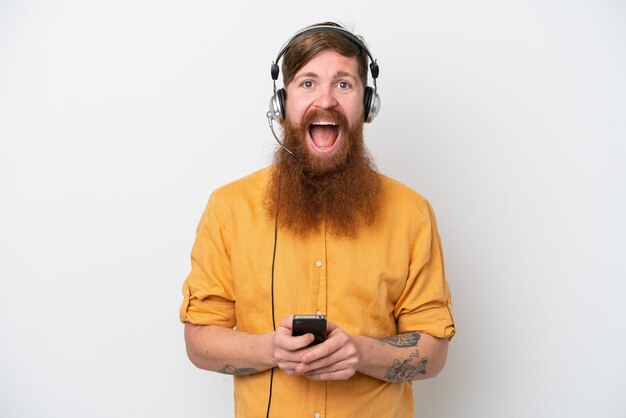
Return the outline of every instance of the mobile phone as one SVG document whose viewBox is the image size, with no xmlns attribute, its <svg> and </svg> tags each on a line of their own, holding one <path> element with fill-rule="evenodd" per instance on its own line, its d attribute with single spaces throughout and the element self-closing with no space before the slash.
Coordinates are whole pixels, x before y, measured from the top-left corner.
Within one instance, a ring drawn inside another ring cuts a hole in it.
<svg viewBox="0 0 626 418">
<path fill-rule="evenodd" d="M 325 315 L 294 315 L 292 323 L 292 336 L 298 336 L 310 333 L 314 335 L 314 341 L 309 345 L 315 345 L 325 341 L 327 324 Z"/>
</svg>

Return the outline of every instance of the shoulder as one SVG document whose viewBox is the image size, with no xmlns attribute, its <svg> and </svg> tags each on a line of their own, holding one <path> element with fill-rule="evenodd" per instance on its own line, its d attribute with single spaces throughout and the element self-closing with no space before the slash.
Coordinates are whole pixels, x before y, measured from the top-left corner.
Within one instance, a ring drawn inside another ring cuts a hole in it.
<svg viewBox="0 0 626 418">
<path fill-rule="evenodd" d="M 208 220 L 212 219 L 217 220 L 223 224 L 231 224 L 236 218 L 239 222 L 244 219 L 260 219 L 266 212 L 266 198 L 267 188 L 271 178 L 272 168 L 271 166 L 259 170 L 217 188 L 211 193 L 205 208 L 203 219 Z"/>
<path fill-rule="evenodd" d="M 211 196 L 211 200 L 227 201 L 232 202 L 239 202 L 247 200 L 256 200 L 264 197 L 271 174 L 272 167 L 270 166 L 259 170 L 219 187 L 212 192 Z"/>
<path fill-rule="evenodd" d="M 384 225 L 390 228 L 399 228 L 405 230 L 407 238 L 414 244 L 416 239 L 424 238 L 431 238 L 433 234 L 437 234 L 437 223 L 434 211 L 429 201 L 423 196 L 408 186 L 394 179 L 381 175 L 382 198 L 380 215 Z"/>
<path fill-rule="evenodd" d="M 410 210 L 409 211 L 413 212 L 417 211 L 417 215 L 427 215 L 430 210 L 430 205 L 427 199 L 410 187 L 399 181 L 386 176 L 380 173 L 382 191 L 383 205 L 392 207 L 394 212 Z"/>
</svg>

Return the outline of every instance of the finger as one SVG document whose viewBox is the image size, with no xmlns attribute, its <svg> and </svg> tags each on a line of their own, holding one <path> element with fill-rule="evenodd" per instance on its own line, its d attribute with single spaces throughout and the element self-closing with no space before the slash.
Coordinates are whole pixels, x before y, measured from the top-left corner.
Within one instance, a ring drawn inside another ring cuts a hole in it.
<svg viewBox="0 0 626 418">
<path fill-rule="evenodd" d="M 295 369 L 298 374 L 305 374 L 313 371 L 317 369 L 326 368 L 336 363 L 341 360 L 335 356 L 331 355 L 329 356 L 324 356 L 314 361 L 307 363 L 301 362 L 297 365 Z"/>
<path fill-rule="evenodd" d="M 317 361 L 323 358 L 331 356 L 334 353 L 338 351 L 345 346 L 346 341 L 347 340 L 338 335 L 333 337 L 329 337 L 326 341 L 304 351 L 303 352 L 300 361 L 307 364 Z"/>
<path fill-rule="evenodd" d="M 327 330 L 327 334 L 331 333 L 333 331 L 339 327 L 334 323 L 330 321 L 327 320 L 327 327 L 326 325 Z"/>
<path fill-rule="evenodd" d="M 355 370 L 351 368 L 346 368 L 340 370 L 324 372 L 325 373 L 313 373 L 305 375 L 308 379 L 320 381 L 325 380 L 346 380 L 350 378 L 355 374 Z"/>
<path fill-rule="evenodd" d="M 282 320 L 279 326 L 279 327 L 284 328 L 285 328 L 291 331 L 292 329 L 292 327 L 293 315 L 289 315 Z"/>
<path fill-rule="evenodd" d="M 339 370 L 348 367 L 352 367 L 356 365 L 356 358 L 350 356 L 346 356 L 346 353 L 342 353 L 340 350 L 328 356 L 324 357 L 310 363 L 301 363 L 297 365 L 295 369 L 297 374 L 305 374 L 313 372 L 317 373 L 319 370 L 324 371 Z"/>
<path fill-rule="evenodd" d="M 296 373 L 301 374 L 308 376 L 313 376 L 313 375 L 333 373 L 348 369 L 355 369 L 355 362 L 351 359 L 347 359 L 339 361 L 320 367 L 310 367 L 310 369 L 303 373 L 299 373 L 302 368 L 306 369 L 308 365 L 304 365 L 300 364 L 295 366 Z"/>
<path fill-rule="evenodd" d="M 300 350 L 306 347 L 311 344 L 314 340 L 313 334 L 309 333 L 301 336 L 294 337 L 290 336 L 281 336 L 281 338 L 277 339 L 276 342 L 279 347 L 285 350 L 292 352 Z M 302 353 L 298 353 L 298 360 L 300 357 Z"/>
<path fill-rule="evenodd" d="M 294 369 L 296 364 L 300 364 L 298 351 L 291 351 L 280 349 L 275 352 L 274 357 L 275 361 L 279 364 L 281 363 L 285 363 L 289 362 L 294 363 Z"/>
<path fill-rule="evenodd" d="M 280 369 L 291 375 L 296 374 L 295 370 L 297 365 L 300 363 L 289 361 L 278 362 L 277 364 Z"/>
</svg>

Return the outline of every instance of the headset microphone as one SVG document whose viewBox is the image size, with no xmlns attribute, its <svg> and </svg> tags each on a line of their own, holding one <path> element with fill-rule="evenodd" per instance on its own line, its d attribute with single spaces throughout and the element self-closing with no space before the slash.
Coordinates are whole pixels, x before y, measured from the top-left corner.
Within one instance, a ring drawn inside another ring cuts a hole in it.
<svg viewBox="0 0 626 418">
<path fill-rule="evenodd" d="M 269 126 L 273 135 L 275 139 L 281 147 L 293 157 L 297 160 L 298 160 L 298 158 L 295 153 L 286 147 L 283 142 L 279 139 L 274 130 L 273 125 L 273 121 L 274 119 L 271 111 L 268 111 L 266 115 L 269 123 Z"/>
</svg>

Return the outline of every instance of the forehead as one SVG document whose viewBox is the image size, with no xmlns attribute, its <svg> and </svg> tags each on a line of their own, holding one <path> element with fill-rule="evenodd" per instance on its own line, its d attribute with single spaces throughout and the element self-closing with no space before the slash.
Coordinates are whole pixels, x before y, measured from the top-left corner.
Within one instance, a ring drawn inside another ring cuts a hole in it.
<svg viewBox="0 0 626 418">
<path fill-rule="evenodd" d="M 306 73 L 313 73 L 319 76 L 330 75 L 334 75 L 338 73 L 346 73 L 358 79 L 358 62 L 356 57 L 347 57 L 333 50 L 329 49 L 320 52 L 312 58 L 298 70 L 294 77 L 294 78 Z"/>
</svg>

